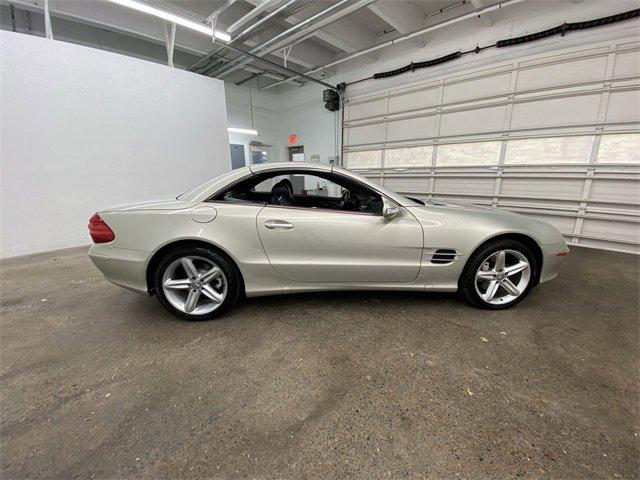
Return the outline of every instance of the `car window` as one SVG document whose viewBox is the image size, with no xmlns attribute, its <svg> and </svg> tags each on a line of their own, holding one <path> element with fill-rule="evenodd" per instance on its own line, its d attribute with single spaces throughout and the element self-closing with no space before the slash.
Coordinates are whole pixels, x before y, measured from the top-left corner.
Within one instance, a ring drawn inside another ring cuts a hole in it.
<svg viewBox="0 0 640 480">
<path fill-rule="evenodd" d="M 317 209 L 324 209 L 378 214 L 382 213 L 382 199 L 380 195 L 367 187 L 347 178 L 329 174 L 312 172 L 296 171 L 287 173 L 279 172 L 259 175 L 233 186 L 216 196 L 215 200 L 237 203 L 262 203 L 270 205 Z"/>
</svg>

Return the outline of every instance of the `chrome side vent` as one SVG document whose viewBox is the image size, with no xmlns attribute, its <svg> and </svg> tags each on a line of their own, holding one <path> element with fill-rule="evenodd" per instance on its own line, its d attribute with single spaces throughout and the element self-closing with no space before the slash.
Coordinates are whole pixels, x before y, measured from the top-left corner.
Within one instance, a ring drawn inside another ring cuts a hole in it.
<svg viewBox="0 0 640 480">
<path fill-rule="evenodd" d="M 450 263 L 454 261 L 457 254 L 456 250 L 450 249 L 438 249 L 432 256 L 431 263 L 438 264 L 446 264 Z"/>
</svg>

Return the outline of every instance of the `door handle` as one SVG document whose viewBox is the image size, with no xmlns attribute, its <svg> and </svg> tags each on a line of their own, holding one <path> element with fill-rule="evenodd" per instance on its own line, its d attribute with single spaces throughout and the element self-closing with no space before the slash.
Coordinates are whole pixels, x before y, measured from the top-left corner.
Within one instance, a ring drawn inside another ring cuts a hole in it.
<svg viewBox="0 0 640 480">
<path fill-rule="evenodd" d="M 290 230 L 294 228 L 294 225 L 285 221 L 279 220 L 267 220 L 264 224 L 266 228 L 274 230 Z"/>
</svg>

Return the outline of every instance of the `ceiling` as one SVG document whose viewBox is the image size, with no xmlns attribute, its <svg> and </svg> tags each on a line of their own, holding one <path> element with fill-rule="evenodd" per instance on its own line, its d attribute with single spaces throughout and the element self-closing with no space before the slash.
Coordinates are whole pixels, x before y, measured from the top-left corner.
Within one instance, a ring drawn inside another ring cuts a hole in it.
<svg viewBox="0 0 640 480">
<path fill-rule="evenodd" d="M 241 21 L 232 33 L 232 45 L 243 50 L 253 50 L 255 54 L 281 66 L 286 62 L 286 66 L 299 72 L 304 72 L 429 25 L 497 3 L 497 0 L 140 0 L 201 22 L 218 10 L 216 27 L 225 30 Z M 55 38 L 98 46 L 101 41 L 108 50 L 127 50 L 123 38 L 153 44 L 145 49 L 129 49 L 149 52 L 137 55 L 160 61 L 168 55 L 163 48 L 167 38 L 164 21 L 104 0 L 81 1 L 75 0 L 49 0 Z M 239 54 L 212 43 L 210 38 L 178 26 L 176 31 L 174 60 L 178 66 L 236 83 L 258 77 L 262 85 L 278 82 L 291 75 L 280 68 L 255 59 L 233 61 Z M 42 15 L 44 0 L 0 0 L 4 7 L 31 12 L 33 25 L 25 26 L 24 15 L 16 15 L 23 28 L 35 33 L 38 15 Z M 109 32 L 111 36 L 101 33 L 98 40 L 78 38 L 80 29 L 73 26 L 74 22 L 83 24 L 82 35 L 90 37 L 89 27 Z M 12 17 L 13 25 L 9 25 L 6 15 L 2 15 L 2 28 L 21 30 Z M 359 56 L 355 62 L 372 62 L 376 60 L 376 53 Z M 419 37 L 409 40 L 419 47 L 424 46 L 426 39 Z M 281 10 L 254 28 L 254 24 L 277 10 Z M 119 35 L 117 41 L 108 39 Z M 200 60 L 208 53 L 206 60 Z M 250 27 L 250 32 L 243 34 Z"/>
</svg>

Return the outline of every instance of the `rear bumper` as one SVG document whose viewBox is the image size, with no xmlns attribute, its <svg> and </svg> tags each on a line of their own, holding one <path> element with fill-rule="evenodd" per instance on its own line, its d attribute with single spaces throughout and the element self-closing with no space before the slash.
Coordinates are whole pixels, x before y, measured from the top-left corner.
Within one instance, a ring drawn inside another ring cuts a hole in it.
<svg viewBox="0 0 640 480">
<path fill-rule="evenodd" d="M 147 294 L 146 267 L 150 254 L 143 251 L 115 248 L 108 244 L 93 244 L 89 251 L 89 257 L 97 268 L 102 272 L 106 279 L 115 284 L 134 291 L 138 293 Z"/>
<path fill-rule="evenodd" d="M 560 242 L 562 243 L 542 245 L 543 265 L 540 277 L 540 283 L 544 283 L 557 277 L 560 268 L 566 259 L 566 255 L 562 256 L 556 255 L 561 252 L 568 252 L 569 250 L 565 242 Z"/>
</svg>

